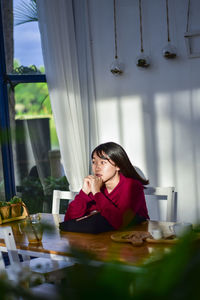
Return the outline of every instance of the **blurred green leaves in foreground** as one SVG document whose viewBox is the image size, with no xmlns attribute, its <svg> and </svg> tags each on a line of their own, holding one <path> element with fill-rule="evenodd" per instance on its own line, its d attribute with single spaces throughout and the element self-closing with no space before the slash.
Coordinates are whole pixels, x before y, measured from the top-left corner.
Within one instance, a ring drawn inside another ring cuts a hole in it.
<svg viewBox="0 0 200 300">
<path fill-rule="evenodd" d="M 176 300 L 199 299 L 200 257 L 200 247 L 199 232 L 189 232 L 177 244 L 170 248 L 171 250 L 161 257 L 159 256 L 154 261 L 148 262 L 139 267 L 127 267 L 118 263 L 113 262 L 107 263 L 95 263 L 95 258 L 90 256 L 86 253 L 80 252 L 76 249 L 71 249 L 71 255 L 77 259 L 77 263 L 74 266 L 67 268 L 65 277 L 58 287 L 58 299 L 62 300 L 67 299 L 77 300 L 81 299 L 93 299 L 97 300 L 108 299 L 125 299 L 143 300 L 150 299 Z M 1 289 L 1 295 L 12 294 L 12 290 L 16 292 L 16 287 L 14 290 L 9 288 L 8 283 L 1 279 L 0 287 Z M 32 299 L 28 296 L 26 289 L 21 288 L 17 290 L 17 295 L 23 295 L 23 299 Z M 7 297 L 1 297 L 1 299 L 10 299 Z M 39 299 L 37 296 L 35 299 Z"/>
<path fill-rule="evenodd" d="M 168 253 L 138 268 L 133 269 L 127 268 L 127 270 L 116 263 L 106 264 L 96 267 L 89 265 L 90 260 L 84 259 L 80 255 L 80 264 L 68 271 L 65 280 L 61 286 L 61 299 L 67 299 L 64 297 L 69 297 L 69 299 L 131 299 L 138 300 L 155 299 L 173 300 L 200 299 L 199 289 L 200 267 L 200 240 L 198 240 L 199 232 L 190 232 L 182 238 L 178 244 L 171 248 L 171 251 Z"/>
</svg>

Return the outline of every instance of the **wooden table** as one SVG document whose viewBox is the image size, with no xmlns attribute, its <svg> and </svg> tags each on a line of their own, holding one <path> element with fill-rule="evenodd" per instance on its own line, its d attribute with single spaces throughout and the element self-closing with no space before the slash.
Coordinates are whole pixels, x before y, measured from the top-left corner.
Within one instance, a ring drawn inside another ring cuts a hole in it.
<svg viewBox="0 0 200 300">
<path fill-rule="evenodd" d="M 162 244 L 153 244 L 145 242 L 141 247 L 135 247 L 129 243 L 120 243 L 112 241 L 110 237 L 113 232 L 109 232 L 98 234 L 89 234 L 66 232 L 59 232 L 59 222 L 63 221 L 64 215 L 54 215 L 41 213 L 42 221 L 52 225 L 54 229 L 54 233 L 51 234 L 45 231 L 43 235 L 42 244 L 40 245 L 33 245 L 29 244 L 25 235 L 20 229 L 20 225 L 24 220 L 2 224 L 1 226 L 11 226 L 13 231 L 17 247 L 20 253 L 24 254 L 24 250 L 35 256 L 52 257 L 56 256 L 57 258 L 61 256 L 72 257 L 71 246 L 87 252 L 95 256 L 95 261 L 111 262 L 115 261 L 135 266 L 140 265 L 149 258 L 151 258 L 159 252 L 167 252 L 174 245 Z M 164 222 L 148 221 L 141 225 L 135 226 L 131 230 L 143 230 L 147 231 L 151 228 L 157 228 L 159 225 L 166 233 L 170 233 L 169 228 L 173 223 L 169 222 Z M 5 245 L 1 241 L 0 246 Z"/>
</svg>

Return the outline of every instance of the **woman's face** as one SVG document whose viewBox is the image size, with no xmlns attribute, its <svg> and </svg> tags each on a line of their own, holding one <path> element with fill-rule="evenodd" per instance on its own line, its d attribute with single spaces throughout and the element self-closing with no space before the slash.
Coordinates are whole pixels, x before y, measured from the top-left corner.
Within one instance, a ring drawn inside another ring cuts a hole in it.
<svg viewBox="0 0 200 300">
<path fill-rule="evenodd" d="M 94 175 L 98 177 L 101 177 L 104 183 L 108 183 L 107 182 L 112 180 L 119 176 L 119 169 L 112 160 L 110 160 L 106 154 L 102 153 L 103 155 L 109 159 L 109 160 L 101 158 L 95 153 L 93 154 L 92 165 L 92 170 Z"/>
</svg>

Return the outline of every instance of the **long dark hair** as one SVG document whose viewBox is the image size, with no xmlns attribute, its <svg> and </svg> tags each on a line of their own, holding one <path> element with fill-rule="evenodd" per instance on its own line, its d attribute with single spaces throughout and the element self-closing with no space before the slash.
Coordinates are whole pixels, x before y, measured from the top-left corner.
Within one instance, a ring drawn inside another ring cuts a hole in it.
<svg viewBox="0 0 200 300">
<path fill-rule="evenodd" d="M 120 168 L 120 172 L 126 177 L 136 179 L 142 183 L 144 185 L 145 185 L 149 184 L 149 180 L 147 180 L 143 178 L 139 175 L 134 167 L 131 163 L 128 156 L 125 151 L 119 144 L 113 142 L 109 142 L 101 144 L 94 149 L 91 155 L 92 159 L 94 155 L 96 152 L 97 156 L 103 159 L 112 160 L 116 165 L 116 166 Z M 104 155 L 105 153 L 109 158 L 109 159 Z"/>
</svg>

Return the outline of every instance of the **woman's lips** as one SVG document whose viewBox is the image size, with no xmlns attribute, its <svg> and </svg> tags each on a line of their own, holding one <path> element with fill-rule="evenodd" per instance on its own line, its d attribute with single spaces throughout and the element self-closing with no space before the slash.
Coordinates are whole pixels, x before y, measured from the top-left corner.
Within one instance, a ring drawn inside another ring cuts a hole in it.
<svg viewBox="0 0 200 300">
<path fill-rule="evenodd" d="M 95 174 L 96 177 L 102 177 L 102 175 L 100 174 Z"/>
</svg>

